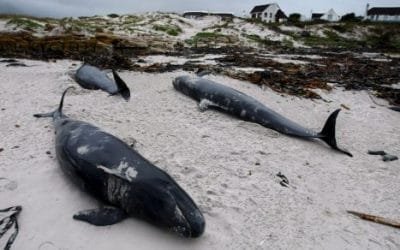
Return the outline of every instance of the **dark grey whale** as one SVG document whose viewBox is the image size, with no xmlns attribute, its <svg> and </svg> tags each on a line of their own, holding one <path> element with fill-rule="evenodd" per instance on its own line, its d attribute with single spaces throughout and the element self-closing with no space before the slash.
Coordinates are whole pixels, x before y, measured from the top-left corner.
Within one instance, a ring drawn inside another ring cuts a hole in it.
<svg viewBox="0 0 400 250">
<path fill-rule="evenodd" d="M 392 110 L 395 111 L 400 112 L 400 106 L 392 106 L 388 108 Z"/>
<path fill-rule="evenodd" d="M 92 89 L 94 90 L 101 89 L 113 95 L 120 94 L 127 102 L 130 98 L 130 91 L 126 84 L 120 77 L 115 70 L 112 70 L 114 81 L 108 77 L 105 71 L 102 71 L 98 68 L 85 63 L 73 74 L 71 76 L 80 86 L 86 89 Z"/>
<path fill-rule="evenodd" d="M 81 212 L 73 216 L 75 219 L 82 220 L 95 225 L 109 225 L 119 222 L 129 215 L 141 218 L 151 223 L 166 228 L 186 237 L 199 237 L 205 230 L 205 221 L 203 215 L 192 199 L 168 174 L 151 163 L 121 140 L 95 126 L 85 122 L 68 118 L 62 111 L 64 97 L 68 89 L 63 94 L 58 109 L 53 112 L 44 114 L 35 114 L 34 117 L 52 117 L 56 132 L 56 155 L 63 171 L 89 193 L 110 206 Z"/>
<path fill-rule="evenodd" d="M 312 130 L 305 128 L 272 110 L 253 98 L 239 91 L 213 81 L 196 76 L 181 76 L 173 79 L 173 85 L 175 89 L 192 98 L 200 102 L 198 107 L 203 111 L 210 107 L 219 109 L 225 112 L 245 120 L 257 123 L 263 126 L 287 135 L 304 138 L 315 138 L 320 139 L 327 143 L 330 147 L 347 155 L 352 156 L 350 152 L 339 148 L 336 143 L 335 132 L 336 119 L 340 109 L 333 112 L 328 118 L 321 132 L 316 132 Z"/>
</svg>

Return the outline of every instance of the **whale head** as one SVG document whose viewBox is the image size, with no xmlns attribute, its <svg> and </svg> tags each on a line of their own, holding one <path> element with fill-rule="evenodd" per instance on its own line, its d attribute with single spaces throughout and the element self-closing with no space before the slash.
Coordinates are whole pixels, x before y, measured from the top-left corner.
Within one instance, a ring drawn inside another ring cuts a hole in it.
<svg viewBox="0 0 400 250">
<path fill-rule="evenodd" d="M 189 195 L 174 181 L 170 178 L 158 178 L 138 181 L 133 188 L 132 197 L 135 201 L 135 205 L 127 209 L 129 212 L 138 216 L 153 224 L 162 226 L 184 237 L 189 237 L 193 238 L 201 236 L 205 229 L 205 220 L 201 212 Z"/>
<path fill-rule="evenodd" d="M 199 77 L 183 76 L 178 76 L 180 77 L 176 77 L 173 81 L 173 85 L 175 89 L 181 92 L 186 95 L 191 97 L 196 98 L 197 94 L 196 89 L 197 84 L 196 84 L 199 79 Z"/>
</svg>

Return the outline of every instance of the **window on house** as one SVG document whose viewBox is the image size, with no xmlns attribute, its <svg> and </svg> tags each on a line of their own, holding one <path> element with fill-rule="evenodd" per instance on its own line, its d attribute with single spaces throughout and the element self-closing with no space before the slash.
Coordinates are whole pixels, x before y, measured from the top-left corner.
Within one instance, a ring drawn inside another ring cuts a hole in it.
<svg viewBox="0 0 400 250">
<path fill-rule="evenodd" d="M 328 14 L 328 20 L 332 20 L 333 18 L 334 17 L 330 14 L 329 16 Z"/>
<path fill-rule="evenodd" d="M 264 17 L 267 17 L 268 15 L 268 13 L 264 13 Z"/>
<path fill-rule="evenodd" d="M 270 18 L 272 18 L 272 13 L 270 13 Z"/>
</svg>

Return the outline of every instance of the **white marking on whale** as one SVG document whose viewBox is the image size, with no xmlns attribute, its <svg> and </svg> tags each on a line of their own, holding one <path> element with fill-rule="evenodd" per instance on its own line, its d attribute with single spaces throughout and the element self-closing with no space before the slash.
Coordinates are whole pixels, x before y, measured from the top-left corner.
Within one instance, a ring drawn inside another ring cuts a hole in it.
<svg viewBox="0 0 400 250">
<path fill-rule="evenodd" d="M 115 167 L 109 168 L 101 165 L 97 165 L 97 168 L 101 169 L 107 173 L 112 174 L 117 176 L 129 180 L 127 181 L 132 181 L 137 176 L 137 172 L 133 166 L 129 166 L 129 165 L 127 162 L 123 161 L 121 161 L 119 165 Z"/>
<path fill-rule="evenodd" d="M 85 146 L 81 146 L 77 148 L 77 152 L 82 155 L 86 154 L 90 151 L 89 146 L 90 145 L 83 145 Z"/>
</svg>

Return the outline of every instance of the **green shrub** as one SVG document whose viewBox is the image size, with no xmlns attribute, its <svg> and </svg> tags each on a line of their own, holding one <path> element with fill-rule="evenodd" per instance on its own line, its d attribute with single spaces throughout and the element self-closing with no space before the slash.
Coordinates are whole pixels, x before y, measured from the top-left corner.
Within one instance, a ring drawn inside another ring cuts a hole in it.
<svg viewBox="0 0 400 250">
<path fill-rule="evenodd" d="M 209 32 L 200 32 L 196 34 L 195 37 L 198 38 L 213 38 L 223 35 L 219 33 Z"/>
<path fill-rule="evenodd" d="M 29 19 L 18 17 L 14 17 L 7 22 L 7 25 L 14 25 L 19 28 L 21 28 L 32 31 L 38 28 L 41 28 L 42 26 L 42 25 L 36 22 Z"/>
<path fill-rule="evenodd" d="M 153 29 L 157 31 L 161 31 L 167 33 L 167 34 L 172 36 L 176 36 L 183 32 L 181 28 L 179 26 L 173 25 L 161 25 L 155 24 L 157 25 L 153 25 Z"/>
<path fill-rule="evenodd" d="M 248 34 L 244 34 L 247 38 L 253 41 L 257 42 L 261 42 L 262 40 L 260 36 L 258 35 L 253 34 L 249 35 Z"/>
<path fill-rule="evenodd" d="M 300 22 L 301 14 L 297 13 L 293 13 L 289 15 L 288 20 L 290 23 L 295 23 Z"/>
<path fill-rule="evenodd" d="M 261 36 L 254 34 L 250 34 L 252 35 L 245 35 L 248 39 L 258 43 L 259 45 L 268 46 L 275 46 L 280 45 L 280 42 L 278 41 L 273 41 L 268 39 L 264 39 L 260 37 Z"/>
<path fill-rule="evenodd" d="M 394 32 L 395 31 L 384 31 L 384 32 L 366 37 L 365 42 L 368 47 L 375 49 L 385 50 L 396 51 L 400 51 L 400 36 L 399 34 Z"/>
<path fill-rule="evenodd" d="M 282 45 L 283 46 L 287 48 L 293 48 L 294 45 L 293 40 L 285 38 L 284 40 L 283 38 Z"/>
<path fill-rule="evenodd" d="M 338 32 L 340 33 L 344 33 L 348 31 L 347 30 L 345 26 L 343 25 L 333 25 L 332 28 L 333 29 Z"/>
<path fill-rule="evenodd" d="M 343 15 L 340 20 L 340 22 L 361 22 L 363 18 L 362 16 L 356 16 L 355 13 L 348 13 L 344 15 Z"/>
</svg>

